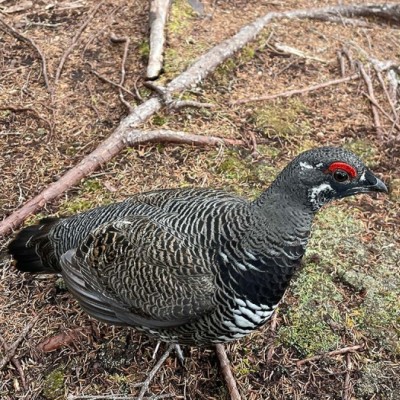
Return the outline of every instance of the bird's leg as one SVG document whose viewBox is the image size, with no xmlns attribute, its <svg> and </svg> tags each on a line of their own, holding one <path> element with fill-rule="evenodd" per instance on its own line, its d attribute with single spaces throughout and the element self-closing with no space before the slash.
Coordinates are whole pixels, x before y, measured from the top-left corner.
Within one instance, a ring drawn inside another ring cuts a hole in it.
<svg viewBox="0 0 400 400">
<path fill-rule="evenodd" d="M 143 400 L 144 397 L 149 387 L 150 383 L 163 364 L 170 354 L 172 350 L 175 350 L 179 361 L 183 366 L 184 360 L 182 350 L 178 344 L 170 344 L 166 351 L 164 353 L 152 369 L 148 375 L 144 382 L 141 383 L 141 389 L 139 394 L 136 400 Z M 153 354 L 154 359 L 159 347 L 160 343 L 159 341 Z"/>
</svg>

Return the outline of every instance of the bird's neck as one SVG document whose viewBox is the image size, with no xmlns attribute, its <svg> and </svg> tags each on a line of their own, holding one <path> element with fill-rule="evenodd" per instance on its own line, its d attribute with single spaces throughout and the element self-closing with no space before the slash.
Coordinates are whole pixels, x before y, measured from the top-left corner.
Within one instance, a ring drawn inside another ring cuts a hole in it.
<svg viewBox="0 0 400 400">
<path fill-rule="evenodd" d="M 276 180 L 269 189 L 262 193 L 260 197 L 250 204 L 250 213 L 252 221 L 249 230 L 248 239 L 248 243 L 253 249 L 258 249 L 258 242 L 264 243 L 264 251 L 268 252 L 269 248 L 274 249 L 275 247 L 288 248 L 296 248 L 300 251 L 299 246 L 305 248 L 311 229 L 312 222 L 316 213 L 310 206 L 308 199 L 308 194 L 306 190 L 302 191 L 294 186 L 287 185 L 280 180 Z"/>
<path fill-rule="evenodd" d="M 294 201 L 294 197 L 286 191 L 282 192 L 275 189 L 263 193 L 260 198 L 250 204 L 247 223 L 247 227 L 243 230 L 241 240 L 237 241 L 228 241 L 222 250 L 221 264 L 227 265 L 226 276 L 232 287 L 240 287 L 242 292 L 246 287 L 246 293 L 245 297 L 255 304 L 266 304 L 270 306 L 276 305 L 283 295 L 293 275 L 300 265 L 307 243 L 311 228 L 314 212 L 300 201 Z M 240 258 L 233 255 L 240 254 Z"/>
</svg>

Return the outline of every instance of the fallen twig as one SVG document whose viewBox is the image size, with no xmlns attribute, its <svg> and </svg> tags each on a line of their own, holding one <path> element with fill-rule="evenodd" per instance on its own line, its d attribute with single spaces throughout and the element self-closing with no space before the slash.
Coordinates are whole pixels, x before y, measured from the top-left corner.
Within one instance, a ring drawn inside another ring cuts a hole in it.
<svg viewBox="0 0 400 400">
<path fill-rule="evenodd" d="M 20 376 L 23 388 L 26 390 L 27 388 L 27 386 L 24 372 L 21 365 L 20 361 L 14 356 L 10 358 L 10 361 L 14 366 L 17 370 Z M 1 335 L 0 336 L 0 341 L 3 347 L 5 352 L 7 352 L 9 351 L 9 347 Z"/>
<path fill-rule="evenodd" d="M 130 40 L 128 36 L 121 37 L 117 37 L 113 33 L 110 38 L 112 42 L 117 43 L 125 43 L 124 47 L 124 51 L 121 63 L 121 75 L 119 85 L 118 84 L 119 90 L 119 96 L 120 100 L 127 108 L 130 114 L 133 110 L 133 107 L 126 101 L 123 95 L 121 87 L 123 87 L 125 81 L 125 77 L 126 73 L 125 66 L 128 53 L 129 50 Z"/>
<path fill-rule="evenodd" d="M 363 63 L 357 62 L 357 65 L 362 77 L 364 80 L 367 87 L 368 93 L 370 100 L 371 106 L 374 122 L 375 128 L 379 138 L 382 139 L 383 137 L 383 129 L 380 120 L 380 118 L 378 110 L 376 98 L 374 92 L 372 81 L 370 77 L 366 72 L 362 64 Z"/>
<path fill-rule="evenodd" d="M 30 112 L 34 114 L 39 120 L 41 120 L 47 124 L 49 128 L 50 132 L 52 132 L 52 126 L 50 122 L 39 114 L 36 110 L 30 107 L 12 106 L 2 106 L 1 108 L 0 106 L 0 110 L 8 110 L 14 112 Z"/>
<path fill-rule="evenodd" d="M 139 399 L 135 396 L 130 396 L 114 394 L 110 395 L 71 395 L 71 394 L 67 396 L 67 400 L 137 400 Z M 163 394 L 161 395 L 151 395 L 150 397 L 144 398 L 142 399 L 145 400 L 145 399 L 152 400 L 159 400 L 174 397 L 170 394 Z"/>
<path fill-rule="evenodd" d="M 41 63 L 43 77 L 47 91 L 51 94 L 52 90 L 49 82 L 47 70 L 47 64 L 46 59 L 40 48 L 36 44 L 33 39 L 28 38 L 20 33 L 14 28 L 1 19 L 0 20 L 0 29 L 31 46 L 36 51 L 39 56 Z"/>
<path fill-rule="evenodd" d="M 278 315 L 277 311 L 275 311 L 272 316 L 271 319 L 269 331 L 270 337 L 274 338 L 277 325 L 277 315 Z M 267 353 L 267 357 L 266 359 L 268 363 L 271 362 L 274 352 L 273 340 L 269 340 L 269 348 Z"/>
<path fill-rule="evenodd" d="M 233 105 L 248 103 L 251 102 L 264 101 L 273 99 L 281 97 L 288 97 L 299 94 L 302 94 L 320 89 L 326 87 L 339 84 L 353 80 L 358 79 L 359 75 L 355 74 L 342 78 L 332 80 L 300 89 L 296 89 L 275 94 L 262 96 L 236 100 L 229 103 Z"/>
<path fill-rule="evenodd" d="M 355 345 L 353 346 L 345 347 L 341 349 L 336 350 L 322 354 L 307 358 L 296 362 L 297 367 L 299 367 L 304 364 L 313 361 L 319 360 L 323 358 L 335 356 L 358 351 L 364 349 L 364 345 Z"/>
<path fill-rule="evenodd" d="M 162 68 L 163 60 L 163 55 L 165 39 L 165 26 L 167 18 L 170 0 L 152 0 L 151 2 L 149 19 L 150 25 L 150 46 L 149 61 L 147 69 L 146 76 L 149 79 L 156 79 L 159 75 Z"/>
<path fill-rule="evenodd" d="M 17 349 L 24 339 L 28 332 L 32 329 L 38 318 L 39 317 L 35 317 L 24 327 L 21 333 L 14 343 L 8 346 L 8 350 L 7 350 L 5 355 L 0 361 L 0 370 L 2 370 L 14 356 Z"/>
<path fill-rule="evenodd" d="M 89 13 L 87 18 L 84 21 L 76 33 L 71 42 L 69 46 L 64 52 L 61 58 L 55 75 L 54 82 L 54 86 L 56 86 L 61 75 L 62 70 L 64 66 L 66 60 L 72 51 L 75 46 L 76 46 L 81 35 L 104 2 L 104 0 L 102 0 L 93 7 Z"/>
<path fill-rule="evenodd" d="M 149 131 L 133 130 L 128 133 L 124 139 L 124 143 L 129 146 L 136 146 L 145 143 L 170 143 L 203 146 L 229 145 L 234 146 L 245 145 L 244 141 L 240 140 L 224 138 L 213 136 L 207 136 L 192 134 L 184 132 L 169 130 L 157 130 Z"/>
<path fill-rule="evenodd" d="M 171 108 L 176 109 L 185 108 L 183 107 L 203 108 L 211 108 L 215 107 L 215 104 L 211 103 L 205 103 L 189 100 L 177 100 L 179 101 L 174 101 L 171 106 Z"/>
<path fill-rule="evenodd" d="M 241 400 L 240 394 L 237 388 L 236 382 L 231 370 L 230 363 L 225 351 L 224 344 L 216 344 L 215 347 L 217 357 L 220 365 L 221 373 L 228 388 L 230 395 L 230 400 Z"/>
<path fill-rule="evenodd" d="M 342 400 L 351 400 L 352 398 L 352 386 L 350 378 L 351 376 L 352 363 L 351 362 L 351 354 L 347 352 L 346 357 L 346 373 L 344 385 L 343 389 L 343 393 Z"/>
<path fill-rule="evenodd" d="M 92 73 L 101 80 L 114 86 L 118 88 L 131 96 L 136 99 L 137 97 L 135 94 L 123 86 L 118 83 L 114 82 L 102 75 L 97 72 L 91 67 L 91 68 L 90 72 Z"/>
<path fill-rule="evenodd" d="M 399 129 L 400 131 L 400 126 L 395 119 L 390 116 L 377 102 L 376 99 L 365 93 L 364 92 L 365 98 L 366 96 L 373 106 L 374 105 L 391 123 L 392 121 L 393 126 Z"/>
<path fill-rule="evenodd" d="M 302 19 L 318 19 L 327 14 L 340 15 L 348 17 L 386 15 L 387 20 L 400 19 L 400 4 L 395 4 L 379 5 L 357 5 L 337 6 L 299 10 L 276 13 L 272 12 L 261 17 L 250 24 L 243 27 L 237 34 L 217 45 L 197 59 L 192 66 L 170 82 L 166 87 L 170 93 L 180 92 L 199 83 L 218 66 L 253 39 L 259 32 L 273 20 L 286 18 L 291 19 L 297 18 Z M 0 224 L 0 236 L 4 235 L 22 223 L 27 216 L 39 210 L 48 202 L 59 196 L 65 191 L 95 170 L 101 165 L 108 161 L 125 148 L 124 141 L 128 133 L 142 124 L 162 107 L 162 102 L 156 98 L 151 98 L 136 108 L 126 117 L 120 123 L 111 135 L 77 165 L 62 176 L 58 181 L 53 183 L 45 189 L 37 196 L 26 203 L 22 207 L 6 218 Z"/>
<path fill-rule="evenodd" d="M 397 111 L 391 95 L 390 95 L 388 90 L 383 79 L 381 72 L 376 66 L 375 63 L 373 66 L 375 70 L 377 76 L 383 90 L 387 98 L 389 104 L 392 110 L 393 116 L 394 114 L 394 119 L 397 119 Z"/>
<path fill-rule="evenodd" d="M 293 47 L 285 45 L 286 44 L 275 43 L 274 46 L 278 51 L 284 53 L 296 56 L 301 58 L 313 60 L 323 63 L 327 63 L 327 61 L 318 57 L 313 56 L 309 55 L 302 51 Z"/>
</svg>

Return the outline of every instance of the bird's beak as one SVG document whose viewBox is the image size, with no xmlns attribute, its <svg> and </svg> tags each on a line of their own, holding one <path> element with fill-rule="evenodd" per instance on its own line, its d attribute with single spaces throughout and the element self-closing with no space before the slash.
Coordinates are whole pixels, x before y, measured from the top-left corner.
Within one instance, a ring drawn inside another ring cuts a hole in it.
<svg viewBox="0 0 400 400">
<path fill-rule="evenodd" d="M 363 182 L 359 182 L 362 183 L 364 187 L 368 189 L 368 191 L 389 193 L 388 192 L 388 190 L 386 186 L 383 181 L 376 177 L 370 170 L 366 170 L 364 174 L 364 178 L 365 177 Z"/>
<path fill-rule="evenodd" d="M 354 186 L 350 186 L 343 194 L 341 197 L 345 197 L 356 194 L 360 193 L 379 192 L 388 193 L 387 187 L 384 182 L 374 175 L 370 170 L 366 169 L 364 173 L 363 173 L 358 181 L 359 182 L 355 182 Z"/>
</svg>

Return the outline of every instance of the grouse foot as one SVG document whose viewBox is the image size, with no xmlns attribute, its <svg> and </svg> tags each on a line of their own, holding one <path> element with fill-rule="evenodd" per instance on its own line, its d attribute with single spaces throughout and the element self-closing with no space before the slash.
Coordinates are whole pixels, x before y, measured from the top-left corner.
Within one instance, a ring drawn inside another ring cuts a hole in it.
<svg viewBox="0 0 400 400">
<path fill-rule="evenodd" d="M 149 373 L 147 377 L 144 381 L 140 383 L 141 389 L 139 394 L 136 400 L 143 400 L 145 395 L 149 388 L 149 386 L 154 377 L 161 367 L 172 351 L 175 350 L 175 351 L 182 366 L 184 363 L 183 352 L 178 344 L 170 344 L 166 351 L 165 351 L 161 357 Z M 154 358 L 156 354 L 159 347 L 159 343 L 158 343 L 154 352 L 153 357 Z"/>
</svg>

